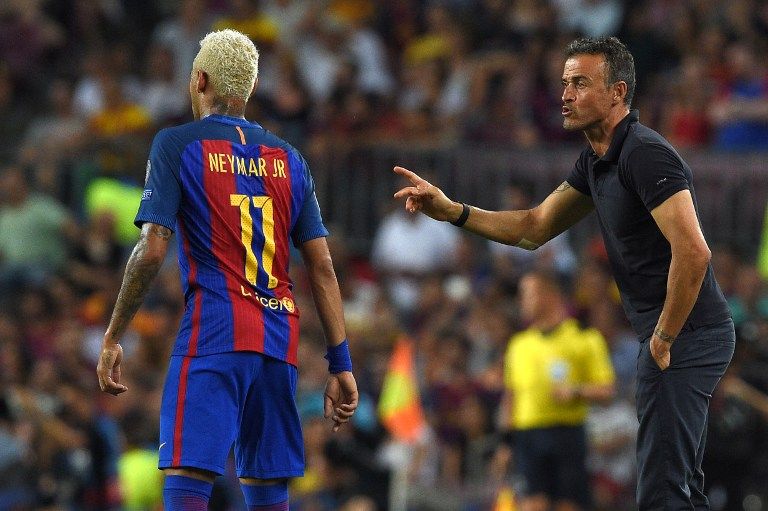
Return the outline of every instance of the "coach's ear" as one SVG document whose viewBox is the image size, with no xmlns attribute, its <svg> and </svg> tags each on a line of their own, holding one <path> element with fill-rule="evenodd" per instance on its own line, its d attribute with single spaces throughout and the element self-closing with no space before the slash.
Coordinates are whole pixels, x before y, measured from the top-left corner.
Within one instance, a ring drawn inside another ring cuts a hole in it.
<svg viewBox="0 0 768 511">
<path fill-rule="evenodd" d="M 620 102 L 624 102 L 628 89 L 627 83 L 623 81 L 619 81 L 613 84 L 613 103 L 616 104 Z"/>
</svg>

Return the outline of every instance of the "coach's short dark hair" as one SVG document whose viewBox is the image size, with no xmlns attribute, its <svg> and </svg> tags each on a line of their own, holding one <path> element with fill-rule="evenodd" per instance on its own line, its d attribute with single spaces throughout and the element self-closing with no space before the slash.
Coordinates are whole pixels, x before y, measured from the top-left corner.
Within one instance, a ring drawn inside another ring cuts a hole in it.
<svg viewBox="0 0 768 511">
<path fill-rule="evenodd" d="M 603 55 L 608 69 L 606 79 L 608 84 L 624 81 L 627 85 L 627 92 L 623 102 L 630 107 L 634 95 L 636 83 L 634 61 L 633 57 L 627 48 L 617 37 L 585 37 L 574 40 L 567 47 L 565 51 L 566 58 L 581 54 L 598 55 Z"/>
</svg>

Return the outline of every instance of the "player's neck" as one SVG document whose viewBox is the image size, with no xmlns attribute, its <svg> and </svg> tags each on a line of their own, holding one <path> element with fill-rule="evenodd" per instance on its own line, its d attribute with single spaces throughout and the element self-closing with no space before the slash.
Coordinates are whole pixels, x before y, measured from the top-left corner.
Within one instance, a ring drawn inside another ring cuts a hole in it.
<svg viewBox="0 0 768 511">
<path fill-rule="evenodd" d="M 210 105 L 205 105 L 208 107 L 203 109 L 203 117 L 210 115 L 221 115 L 241 118 L 245 118 L 245 109 L 246 103 L 242 99 L 234 98 L 220 98 L 212 101 Z"/>
</svg>

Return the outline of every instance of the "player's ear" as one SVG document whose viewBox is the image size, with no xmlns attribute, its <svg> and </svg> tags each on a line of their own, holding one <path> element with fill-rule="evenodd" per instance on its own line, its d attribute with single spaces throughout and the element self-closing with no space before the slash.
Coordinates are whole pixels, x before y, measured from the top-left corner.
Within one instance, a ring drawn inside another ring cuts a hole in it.
<svg viewBox="0 0 768 511">
<path fill-rule="evenodd" d="M 201 70 L 197 70 L 196 87 L 198 93 L 202 93 L 206 91 L 209 81 L 208 83 L 209 78 L 207 73 Z"/>
<path fill-rule="evenodd" d="M 258 77 L 257 77 L 254 82 L 252 89 L 249 95 L 249 99 L 253 95 L 258 85 L 259 81 Z"/>
</svg>

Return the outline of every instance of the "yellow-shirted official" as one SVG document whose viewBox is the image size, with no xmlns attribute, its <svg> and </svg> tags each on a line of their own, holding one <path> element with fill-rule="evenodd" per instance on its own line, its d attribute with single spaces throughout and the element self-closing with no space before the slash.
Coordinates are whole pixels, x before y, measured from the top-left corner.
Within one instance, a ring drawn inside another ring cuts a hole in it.
<svg viewBox="0 0 768 511">
<path fill-rule="evenodd" d="M 545 511 L 552 508 L 562 511 L 587 511 L 592 509 L 586 458 L 588 448 L 584 425 L 590 402 L 608 402 L 614 395 L 614 373 L 605 339 L 597 330 L 583 327 L 569 315 L 565 297 L 555 276 L 542 271 L 525 274 L 520 280 L 519 293 L 521 315 L 530 328 L 511 336 L 504 360 L 505 392 L 503 407 L 507 427 L 512 433 L 518 502 L 521 511 Z"/>
<path fill-rule="evenodd" d="M 513 397 L 510 404 L 510 427 L 517 430 L 548 427 L 560 425 L 579 425 L 584 423 L 588 410 L 588 402 L 582 398 L 561 402 L 556 398 L 556 389 L 568 386 L 579 388 L 586 385 L 611 386 L 615 379 L 606 342 L 600 332 L 592 328 L 583 329 L 575 319 L 567 319 L 548 332 L 532 327 L 511 337 L 505 357 L 505 384 Z"/>
</svg>

